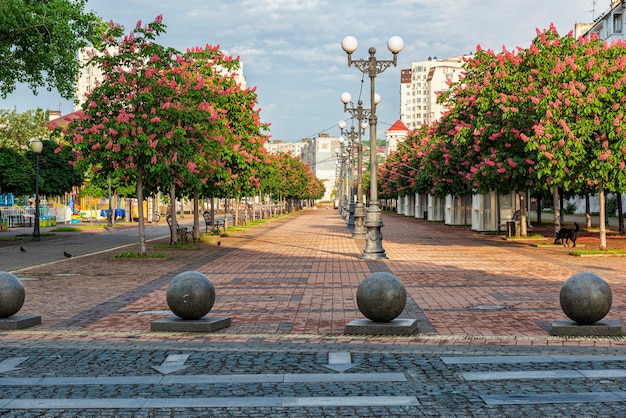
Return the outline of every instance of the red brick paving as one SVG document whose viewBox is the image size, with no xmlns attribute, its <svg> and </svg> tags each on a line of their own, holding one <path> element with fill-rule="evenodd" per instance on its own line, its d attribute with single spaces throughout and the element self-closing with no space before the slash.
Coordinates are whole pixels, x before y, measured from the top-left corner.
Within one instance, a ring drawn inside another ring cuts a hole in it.
<svg viewBox="0 0 626 418">
<path fill-rule="evenodd" d="M 566 338 L 549 336 L 551 321 L 566 319 L 559 306 L 559 288 L 569 276 L 582 271 L 593 271 L 608 281 L 613 291 L 613 307 L 607 318 L 623 322 L 626 305 L 625 257 L 578 258 L 568 255 L 568 250 L 560 246 L 536 248 L 523 241 L 506 241 L 501 238 L 472 232 L 469 228 L 453 227 L 384 212 L 383 243 L 388 259 L 375 261 L 360 260 L 365 241 L 352 239 L 343 219 L 334 210 L 320 209 L 306 211 L 223 237 L 220 245 L 200 243 L 197 250 L 170 249 L 167 260 L 113 260 L 112 253 L 72 259 L 19 272 L 19 276 L 39 279 L 25 282 L 27 300 L 20 313 L 42 315 L 42 324 L 26 330 L 4 332 L 0 339 L 136 340 L 215 341 L 242 342 L 253 341 L 326 342 L 352 344 L 444 344 L 626 346 L 625 338 Z M 197 270 L 208 276 L 215 286 L 218 297 L 210 315 L 232 317 L 232 326 L 215 333 L 150 333 L 150 322 L 168 316 L 165 298 L 166 283 L 139 295 L 135 289 L 210 254 L 220 257 L 202 264 Z M 343 336 L 345 324 L 360 317 L 355 298 L 357 286 L 373 269 L 390 271 L 404 283 L 410 298 L 404 318 L 419 313 L 428 323 L 430 330 L 410 337 Z M 122 295 L 133 296 L 115 306 L 103 304 Z M 70 326 L 68 320 L 83 316 L 87 325 Z"/>
</svg>

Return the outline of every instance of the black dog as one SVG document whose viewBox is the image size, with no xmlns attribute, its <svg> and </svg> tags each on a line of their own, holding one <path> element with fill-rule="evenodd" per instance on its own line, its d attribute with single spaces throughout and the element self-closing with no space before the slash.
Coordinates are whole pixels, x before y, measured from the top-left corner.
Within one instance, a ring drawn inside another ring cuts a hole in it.
<svg viewBox="0 0 626 418">
<path fill-rule="evenodd" d="M 575 229 L 566 228 L 562 228 L 556 233 L 555 238 L 554 245 L 560 240 L 564 247 L 567 243 L 568 247 L 570 239 L 573 243 L 573 247 L 576 247 L 576 243 L 577 235 L 580 229 L 578 224 L 574 222 Z"/>
</svg>

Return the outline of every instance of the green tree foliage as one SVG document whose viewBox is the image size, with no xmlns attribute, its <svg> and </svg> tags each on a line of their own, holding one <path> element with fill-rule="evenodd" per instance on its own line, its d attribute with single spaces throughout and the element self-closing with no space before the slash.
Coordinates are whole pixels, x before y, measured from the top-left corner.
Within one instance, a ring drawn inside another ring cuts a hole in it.
<svg viewBox="0 0 626 418">
<path fill-rule="evenodd" d="M 78 50 L 91 42 L 97 42 L 102 22 L 95 14 L 84 10 L 87 0 L 0 0 L 0 97 L 4 98 L 15 89 L 16 83 L 25 83 L 35 92 L 40 87 L 45 87 L 49 90 L 56 89 L 63 98 L 70 99 L 74 98 L 74 82 L 78 76 L 79 68 L 77 57 Z"/>
<path fill-rule="evenodd" d="M 40 109 L 34 110 L 29 110 L 19 114 L 15 109 L 11 111 L 7 110 L 0 110 L 0 146 L 13 148 L 18 150 L 27 148 L 31 139 L 36 138 L 47 138 L 50 132 L 46 125 L 48 121 L 48 113 Z"/>
<path fill-rule="evenodd" d="M 35 185 L 35 174 L 33 166 L 29 160 L 22 154 L 13 148 L 4 147 L 0 147 L 0 194 L 11 193 L 18 195 L 29 195 L 34 191 Z"/>
</svg>

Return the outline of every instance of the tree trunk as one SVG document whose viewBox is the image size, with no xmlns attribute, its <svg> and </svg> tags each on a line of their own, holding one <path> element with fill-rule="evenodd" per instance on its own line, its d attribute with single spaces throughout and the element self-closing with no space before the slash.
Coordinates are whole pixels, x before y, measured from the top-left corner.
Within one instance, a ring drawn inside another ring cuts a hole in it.
<svg viewBox="0 0 626 418">
<path fill-rule="evenodd" d="M 561 226 L 565 220 L 564 207 L 564 197 L 562 193 L 561 194 L 559 197 L 559 212 L 561 220 Z"/>
<path fill-rule="evenodd" d="M 199 193 L 196 189 L 194 192 L 193 213 L 193 234 L 194 240 L 199 240 L 200 236 L 199 229 L 199 206 L 198 202 L 199 198 Z"/>
<path fill-rule="evenodd" d="M 555 186 L 553 190 L 553 207 L 554 219 L 555 237 L 561 227 L 560 209 L 559 206 L 559 191 L 558 187 Z"/>
<path fill-rule="evenodd" d="M 620 235 L 624 235 L 624 220 L 623 211 L 622 196 L 620 192 L 616 193 L 618 212 L 618 231 Z"/>
<path fill-rule="evenodd" d="M 230 199 L 226 198 L 224 200 L 224 231 L 226 231 L 228 227 L 228 216 L 229 200 Z"/>
<path fill-rule="evenodd" d="M 501 222 L 500 203 L 499 193 L 497 189 L 495 190 L 496 200 L 496 235 L 499 235 Z"/>
<path fill-rule="evenodd" d="M 519 193 L 520 201 L 520 211 L 521 215 L 520 222 L 520 235 L 523 236 L 527 236 L 527 222 L 526 211 L 525 192 L 521 192 Z"/>
<path fill-rule="evenodd" d="M 233 222 L 234 226 L 238 226 L 239 224 L 239 211 L 241 204 L 241 199 L 239 196 L 235 201 L 234 214 L 234 218 Z"/>
<path fill-rule="evenodd" d="M 215 197 L 211 197 L 210 202 L 211 200 L 210 215 L 211 222 L 211 226 L 212 228 L 215 223 Z"/>
<path fill-rule="evenodd" d="M 592 227 L 591 216 L 590 203 L 590 199 L 589 194 L 585 194 L 585 211 L 586 225 L 586 229 L 590 229 Z"/>
<path fill-rule="evenodd" d="M 172 244 L 178 244 L 178 236 L 176 228 L 176 203 L 175 190 L 175 186 L 176 185 L 172 184 L 170 190 L 170 211 L 171 217 L 170 232 L 172 239 Z"/>
<path fill-rule="evenodd" d="M 144 255 L 146 254 L 145 225 L 144 223 L 143 208 L 143 187 L 142 168 L 139 164 L 137 167 L 137 189 L 138 211 L 138 224 L 139 246 L 139 254 Z"/>
<path fill-rule="evenodd" d="M 606 226 L 605 221 L 606 217 L 605 196 L 604 187 L 602 183 L 600 183 L 599 188 L 599 205 L 600 213 L 599 211 L 600 223 L 600 250 L 606 250 L 607 246 L 606 237 Z"/>
<path fill-rule="evenodd" d="M 538 197 L 537 200 L 537 210 L 536 208 L 537 215 L 537 219 L 536 221 L 539 226 L 542 222 L 542 213 L 543 201 L 543 197 Z"/>
</svg>

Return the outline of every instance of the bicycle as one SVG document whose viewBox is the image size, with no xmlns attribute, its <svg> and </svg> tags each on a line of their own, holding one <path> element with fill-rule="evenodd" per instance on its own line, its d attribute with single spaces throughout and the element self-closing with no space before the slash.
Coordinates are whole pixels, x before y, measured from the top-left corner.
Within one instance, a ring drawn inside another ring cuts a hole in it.
<svg viewBox="0 0 626 418">
<path fill-rule="evenodd" d="M 153 214 L 152 221 L 155 222 L 159 222 L 161 218 L 161 214 L 158 212 L 154 212 Z"/>
</svg>

